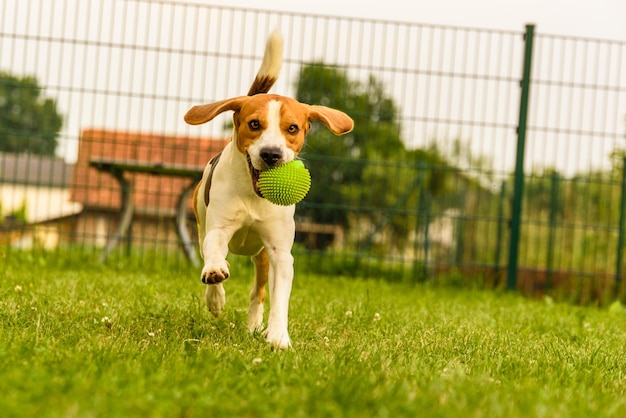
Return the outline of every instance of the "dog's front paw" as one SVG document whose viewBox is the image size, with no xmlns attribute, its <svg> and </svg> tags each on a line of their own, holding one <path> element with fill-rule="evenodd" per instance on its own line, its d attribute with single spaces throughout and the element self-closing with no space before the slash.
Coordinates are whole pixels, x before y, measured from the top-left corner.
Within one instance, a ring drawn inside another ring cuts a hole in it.
<svg viewBox="0 0 626 418">
<path fill-rule="evenodd" d="M 229 278 L 229 263 L 225 260 L 220 263 L 208 264 L 205 265 L 202 271 L 201 278 L 202 283 L 207 284 L 215 284 L 220 283 Z"/>
<path fill-rule="evenodd" d="M 290 339 L 288 333 L 286 329 L 281 330 L 280 328 L 270 328 L 266 332 L 266 340 L 274 347 L 281 349 L 286 349 L 291 347 Z"/>
</svg>

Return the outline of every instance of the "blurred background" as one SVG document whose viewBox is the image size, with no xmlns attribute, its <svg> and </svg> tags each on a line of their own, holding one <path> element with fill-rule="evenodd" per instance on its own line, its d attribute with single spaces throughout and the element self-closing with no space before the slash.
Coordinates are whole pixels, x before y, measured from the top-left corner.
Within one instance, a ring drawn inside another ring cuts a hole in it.
<svg viewBox="0 0 626 418">
<path fill-rule="evenodd" d="M 118 0 L 11 0 L 0 3 L 0 254 L 9 258 L 14 251 L 43 251 L 111 261 L 129 258 L 140 264 L 166 259 L 178 263 L 198 263 L 190 193 L 206 162 L 228 142 L 232 115 L 225 115 L 204 126 L 187 126 L 182 117 L 191 106 L 245 94 L 258 68 L 268 34 L 278 27 L 285 41 L 283 70 L 272 92 L 341 109 L 356 121 L 352 134 L 336 138 L 321 126 L 314 126 L 301 155 L 312 174 L 312 191 L 297 207 L 296 268 L 304 274 L 355 275 L 406 281 L 437 280 L 514 288 L 533 295 L 561 293 L 582 301 L 600 301 L 622 291 L 626 196 L 626 41 L 544 33 L 540 24 L 512 29 L 486 29 L 360 17 L 319 14 L 164 1 Z"/>
</svg>

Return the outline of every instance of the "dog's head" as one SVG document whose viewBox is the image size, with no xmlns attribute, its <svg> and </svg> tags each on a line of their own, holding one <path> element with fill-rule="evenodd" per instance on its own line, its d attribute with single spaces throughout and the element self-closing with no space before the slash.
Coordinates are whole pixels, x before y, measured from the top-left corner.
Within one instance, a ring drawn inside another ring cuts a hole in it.
<svg viewBox="0 0 626 418">
<path fill-rule="evenodd" d="M 233 139 L 238 150 L 247 160 L 250 173 L 255 189 L 258 195 L 256 184 L 260 171 L 294 160 L 303 146 L 305 136 L 309 130 L 311 121 L 321 121 L 333 134 L 340 135 L 350 132 L 353 128 L 353 120 L 343 112 L 323 106 L 308 105 L 284 96 L 265 94 L 259 94 L 252 96 L 242 96 L 221 101 L 216 103 L 194 106 L 185 114 L 185 122 L 194 125 L 206 123 L 225 111 L 233 111 L 234 132 Z"/>
</svg>

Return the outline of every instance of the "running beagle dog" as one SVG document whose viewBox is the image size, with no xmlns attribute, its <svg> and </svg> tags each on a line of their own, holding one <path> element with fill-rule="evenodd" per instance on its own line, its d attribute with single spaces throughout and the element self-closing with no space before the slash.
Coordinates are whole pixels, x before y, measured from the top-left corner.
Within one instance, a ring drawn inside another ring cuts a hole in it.
<svg viewBox="0 0 626 418">
<path fill-rule="evenodd" d="M 265 287 L 269 281 L 270 309 L 265 337 L 271 345 L 284 349 L 291 345 L 288 333 L 288 307 L 294 273 L 291 251 L 295 235 L 294 206 L 278 206 L 264 199 L 257 186 L 260 171 L 294 160 L 302 148 L 311 121 L 319 121 L 337 136 L 353 130 L 353 120 L 343 112 L 323 106 L 307 105 L 287 97 L 267 93 L 277 79 L 282 62 L 282 37 L 275 31 L 268 39 L 262 64 L 247 95 L 193 107 L 185 114 L 185 122 L 194 125 L 207 123 L 223 112 L 234 111 L 232 139 L 217 157 L 213 158 L 207 165 L 202 178 L 195 191 L 193 206 L 197 221 L 200 250 L 204 263 L 200 278 L 206 285 L 206 304 L 211 313 L 218 317 L 225 304 L 225 293 L 223 283 L 230 275 L 227 253 L 251 256 L 255 272 L 254 283 L 250 293 L 248 329 L 252 332 L 263 330 Z"/>
</svg>

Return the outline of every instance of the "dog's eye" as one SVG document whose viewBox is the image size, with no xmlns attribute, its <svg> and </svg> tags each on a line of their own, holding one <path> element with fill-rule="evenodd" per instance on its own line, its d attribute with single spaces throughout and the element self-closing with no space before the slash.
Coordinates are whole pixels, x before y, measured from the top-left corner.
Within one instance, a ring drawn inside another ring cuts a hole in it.
<svg viewBox="0 0 626 418">
<path fill-rule="evenodd" d="M 287 130 L 289 134 L 297 134 L 299 132 L 299 128 L 298 125 L 294 124 L 293 124 L 289 126 Z"/>
<path fill-rule="evenodd" d="M 248 122 L 248 125 L 251 130 L 256 131 L 261 129 L 261 125 L 259 121 L 260 120 L 250 120 L 252 121 Z"/>
</svg>

